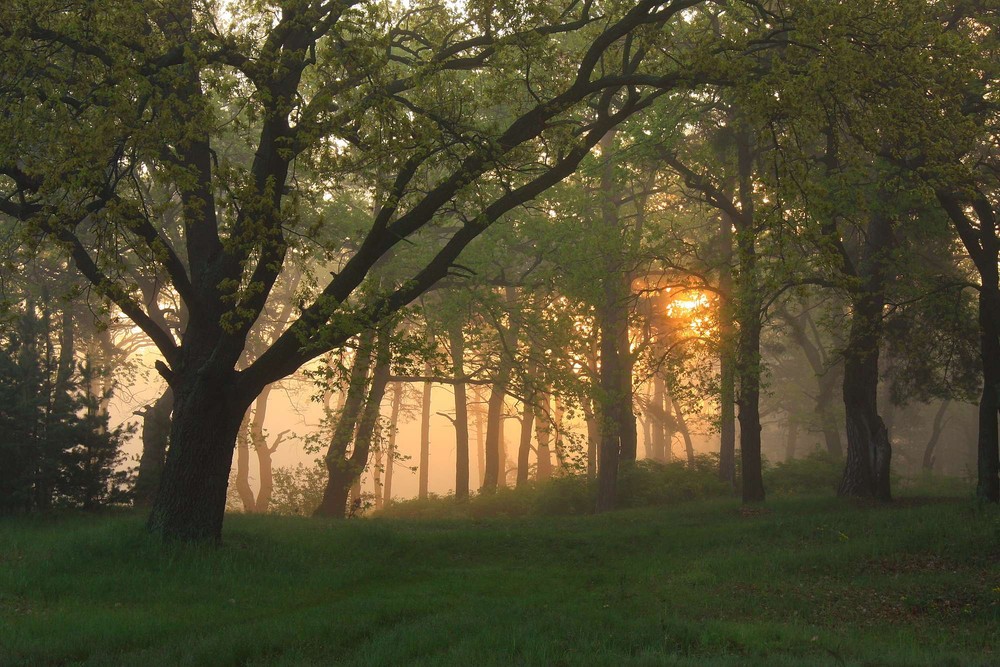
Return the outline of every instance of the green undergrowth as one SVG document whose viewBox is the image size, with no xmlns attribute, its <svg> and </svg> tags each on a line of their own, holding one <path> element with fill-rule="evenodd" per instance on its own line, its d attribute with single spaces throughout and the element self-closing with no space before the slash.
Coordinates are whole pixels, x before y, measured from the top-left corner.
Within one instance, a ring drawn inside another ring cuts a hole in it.
<svg viewBox="0 0 1000 667">
<path fill-rule="evenodd" d="M 140 515 L 70 516 L 0 520 L 0 665 L 14 665 L 782 665 L 997 665 L 1000 655 L 1000 511 L 962 499 L 909 498 L 885 507 L 813 497 L 779 497 L 749 511 L 728 497 L 588 516 L 408 520 L 383 518 L 337 522 L 283 517 L 229 516 L 220 548 L 161 544 L 144 532 Z"/>
<path fill-rule="evenodd" d="M 462 518 L 473 519 L 536 516 L 558 516 L 591 514 L 596 504 L 596 480 L 578 474 L 557 477 L 541 483 L 530 482 L 517 488 L 500 488 L 490 493 L 473 494 L 470 498 L 459 501 L 452 495 L 431 495 L 427 498 L 397 501 L 376 513 L 381 516 L 395 518 Z M 665 464 L 645 459 L 621 469 L 617 492 L 617 506 L 625 509 L 672 505 L 693 500 L 730 497 L 732 488 L 718 479 L 718 461 L 716 455 L 697 456 L 694 467 L 679 461 Z M 763 475 L 765 488 L 769 497 L 834 495 L 843 471 L 843 461 L 818 451 L 806 457 L 776 464 L 765 463 Z M 912 479 L 894 478 L 893 488 L 903 496 L 921 496 L 972 498 L 975 489 L 968 480 L 925 474 Z"/>
</svg>

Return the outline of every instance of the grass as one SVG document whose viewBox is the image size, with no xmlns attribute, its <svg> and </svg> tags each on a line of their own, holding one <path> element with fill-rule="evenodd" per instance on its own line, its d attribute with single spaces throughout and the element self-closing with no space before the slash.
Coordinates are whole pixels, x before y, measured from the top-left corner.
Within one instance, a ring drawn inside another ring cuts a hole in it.
<svg viewBox="0 0 1000 667">
<path fill-rule="evenodd" d="M 735 500 L 714 499 L 594 516 L 490 519 L 356 520 L 338 523 L 294 518 L 235 516 L 228 518 L 222 547 L 162 546 L 143 532 L 141 516 L 71 516 L 0 521 L 0 665 L 518 665 L 1000 665 L 1000 511 L 965 500 L 905 499 L 889 507 L 860 506 L 829 498 L 777 498 L 761 512 L 742 511 Z"/>
</svg>

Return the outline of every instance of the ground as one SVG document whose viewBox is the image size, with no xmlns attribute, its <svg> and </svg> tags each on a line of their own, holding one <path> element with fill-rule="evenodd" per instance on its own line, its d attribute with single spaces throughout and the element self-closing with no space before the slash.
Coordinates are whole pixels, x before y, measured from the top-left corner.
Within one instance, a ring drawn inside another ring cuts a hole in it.
<svg viewBox="0 0 1000 667">
<path fill-rule="evenodd" d="M 887 507 L 857 505 L 826 498 L 771 499 L 763 510 L 742 511 L 735 500 L 710 500 L 596 516 L 473 520 L 352 520 L 339 522 L 272 517 L 229 516 L 222 547 L 163 546 L 143 532 L 141 516 L 68 516 L 0 521 L 0 665 L 193 665 L 999 665 L 1000 656 L 1000 512 L 967 499 L 905 499 Z"/>
</svg>

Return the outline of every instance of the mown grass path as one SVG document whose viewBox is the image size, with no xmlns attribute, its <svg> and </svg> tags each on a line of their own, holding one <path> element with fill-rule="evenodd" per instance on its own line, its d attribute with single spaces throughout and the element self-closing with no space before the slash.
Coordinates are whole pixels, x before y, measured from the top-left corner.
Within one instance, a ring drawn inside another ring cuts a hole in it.
<svg viewBox="0 0 1000 667">
<path fill-rule="evenodd" d="M 782 499 L 769 502 L 764 513 L 742 512 L 735 501 L 707 501 L 591 517 L 547 517 L 501 520 L 357 520 L 337 523 L 273 517 L 229 517 L 221 548 L 162 546 L 145 535 L 139 516 L 0 520 L 0 664 L 191 665 L 1000 665 L 1000 512 L 967 501 L 905 500 L 890 507 L 864 507 L 826 499 Z"/>
</svg>

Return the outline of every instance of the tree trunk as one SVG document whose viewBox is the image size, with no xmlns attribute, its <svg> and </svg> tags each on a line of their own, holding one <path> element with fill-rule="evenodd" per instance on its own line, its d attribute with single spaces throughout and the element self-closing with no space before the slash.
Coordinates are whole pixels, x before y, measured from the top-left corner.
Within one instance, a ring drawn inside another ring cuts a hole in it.
<svg viewBox="0 0 1000 667">
<path fill-rule="evenodd" d="M 398 424 L 402 401 L 403 387 L 402 383 L 398 381 L 393 383 L 393 398 L 390 416 L 390 427 L 386 452 L 386 462 L 384 488 L 384 493 L 382 503 L 383 506 L 388 506 L 391 502 L 392 482 Z"/>
<path fill-rule="evenodd" d="M 536 478 L 541 481 L 551 478 L 552 474 L 552 468 L 550 444 L 553 432 L 552 425 L 552 418 L 549 412 L 551 400 L 551 396 L 542 389 L 535 398 L 534 409 L 535 417 L 534 421 L 537 446 L 537 461 Z"/>
<path fill-rule="evenodd" d="M 518 462 L 516 487 L 521 488 L 525 486 L 529 479 L 529 473 L 532 427 L 534 419 L 534 408 L 530 397 L 527 397 L 523 405 L 518 454 Z"/>
<path fill-rule="evenodd" d="M 269 396 L 273 385 L 266 385 L 256 399 L 254 411 L 250 426 L 250 439 L 257 456 L 259 473 L 259 488 L 254 509 L 255 513 L 264 513 L 268 511 L 273 490 L 273 465 L 272 461 L 273 447 L 277 447 L 277 440 L 273 446 L 267 442 L 264 431 Z"/>
<path fill-rule="evenodd" d="M 391 328 L 383 328 L 378 334 L 375 356 L 375 363 L 369 390 L 357 421 L 357 429 L 352 429 L 354 445 L 351 455 L 346 456 L 346 447 L 340 451 L 340 458 L 336 459 L 328 454 L 327 465 L 330 476 L 318 514 L 332 518 L 345 518 L 348 514 L 353 515 L 360 509 L 360 477 L 366 467 L 377 427 L 381 404 L 390 375 L 391 357 Z M 348 510 L 348 497 L 355 486 L 356 490 L 355 500 Z M 360 385 L 362 395 L 366 383 L 362 381 Z M 368 368 L 366 363 L 364 369 L 366 377 Z M 359 414 L 355 408 L 354 415 Z"/>
<path fill-rule="evenodd" d="M 484 412 L 482 402 L 482 395 L 478 386 L 475 386 L 473 391 L 475 400 L 475 406 L 474 410 L 475 418 L 475 431 L 477 451 L 478 456 L 477 461 L 479 487 L 482 488 L 485 477 L 485 462 L 486 458 L 485 449 L 485 425 Z"/>
<path fill-rule="evenodd" d="M 980 342 L 983 371 L 983 387 L 979 410 L 979 431 L 977 453 L 977 468 L 978 472 L 977 495 L 988 502 L 1000 502 L 1000 447 L 998 443 L 998 416 L 1000 409 L 1000 290 L 996 289 L 996 271 L 991 275 L 985 275 L 979 301 Z M 991 284 L 986 281 L 992 279 Z"/>
<path fill-rule="evenodd" d="M 674 418 L 674 422 L 681 434 L 685 444 L 685 449 L 688 465 L 693 468 L 696 462 L 692 438 L 690 432 L 683 415 L 680 404 L 668 394 L 665 396 L 669 410 L 671 405 Z M 669 450 L 670 447 L 670 439 L 668 439 L 666 445 Z"/>
<path fill-rule="evenodd" d="M 935 415 L 932 426 L 932 432 L 925 448 L 922 460 L 922 468 L 925 472 L 929 473 L 933 471 L 935 456 L 934 454 L 945 424 L 944 416 L 950 404 L 950 400 L 943 400 Z"/>
<path fill-rule="evenodd" d="M 793 415 L 789 414 L 787 424 L 786 438 L 785 457 L 786 462 L 794 459 L 796 455 L 799 428 L 799 424 L 797 420 Z"/>
<path fill-rule="evenodd" d="M 431 406 L 433 383 L 424 381 L 422 394 L 421 407 L 420 439 L 418 481 L 418 499 L 426 499 L 428 495 L 430 430 Z M 429 377 L 433 375 L 433 365 L 428 361 L 425 365 L 424 370 L 425 376 Z"/>
<path fill-rule="evenodd" d="M 482 489 L 487 492 L 496 490 L 500 485 L 505 485 L 506 459 L 502 442 L 502 424 L 505 398 L 513 363 L 511 356 L 516 351 L 519 337 L 518 325 L 515 320 L 506 332 L 502 326 L 497 333 L 501 340 L 501 349 L 499 355 L 499 365 L 491 387 L 487 410 L 485 448 L 485 468 Z M 516 303 L 516 291 L 508 286 L 506 290 L 506 302 L 512 306 Z"/>
<path fill-rule="evenodd" d="M 168 386 L 156 401 L 142 412 L 142 452 L 139 463 L 137 477 L 133 491 L 133 502 L 136 507 L 150 507 L 155 499 L 163 469 L 168 445 L 171 426 L 170 417 L 173 405 L 172 391 Z"/>
<path fill-rule="evenodd" d="M 752 154 L 750 138 L 744 130 L 737 134 L 739 177 L 739 195 L 741 214 L 735 218 L 737 259 L 739 269 L 737 291 L 738 332 L 736 342 L 736 362 L 738 419 L 740 426 L 742 500 L 746 503 L 763 502 L 765 498 L 762 476 L 760 394 L 761 359 L 760 355 L 761 319 L 763 311 L 763 297 L 757 274 L 758 270 L 755 239 L 752 176 Z"/>
<path fill-rule="evenodd" d="M 250 401 L 237 395 L 235 371 L 212 369 L 208 364 L 175 379 L 173 414 L 169 447 L 158 491 L 148 522 L 149 530 L 165 538 L 186 541 L 220 541 L 225 508 L 228 482 L 238 430 Z"/>
<path fill-rule="evenodd" d="M 346 463 L 347 451 L 355 433 L 364 402 L 373 353 L 374 331 L 368 330 L 361 335 L 359 343 L 351 369 L 346 397 L 335 427 L 325 459 L 328 476 L 328 480 L 321 503 L 314 512 L 314 516 L 320 517 L 343 518 L 346 512 L 347 492 L 353 478 Z"/>
<path fill-rule="evenodd" d="M 251 413 L 249 407 L 242 419 L 237 437 L 236 448 L 236 476 L 235 481 L 236 489 L 245 513 L 253 513 L 255 509 L 255 498 L 249 482 L 249 445 L 250 441 L 249 424 Z"/>
<path fill-rule="evenodd" d="M 853 315 L 847 343 L 844 352 L 844 378 L 843 391 L 846 419 L 848 447 L 844 474 L 837 493 L 842 496 L 873 498 L 883 501 L 891 500 L 890 477 L 891 446 L 887 429 L 878 412 L 879 354 L 882 335 L 882 322 L 884 273 L 891 236 L 890 220 L 879 213 L 874 213 L 869 223 L 864 256 L 857 272 L 864 284 L 852 294 Z"/>
<path fill-rule="evenodd" d="M 457 380 L 464 376 L 464 354 L 465 346 L 464 335 L 461 323 L 450 330 L 450 338 L 453 368 L 453 374 L 456 380 L 454 390 L 456 415 L 454 423 L 456 431 L 456 479 L 455 494 L 457 499 L 461 500 L 469 497 L 470 489 L 470 471 L 468 409 L 466 390 L 466 382 Z"/>
<path fill-rule="evenodd" d="M 719 280 L 722 297 L 720 308 L 719 337 L 720 391 L 720 435 L 719 478 L 735 487 L 736 477 L 735 463 L 736 421 L 735 405 L 736 401 L 734 357 L 732 346 L 735 336 L 732 312 L 734 299 L 732 266 L 733 248 L 733 233 L 734 219 L 724 212 L 721 216 L 720 237 L 722 256 Z"/>
</svg>

